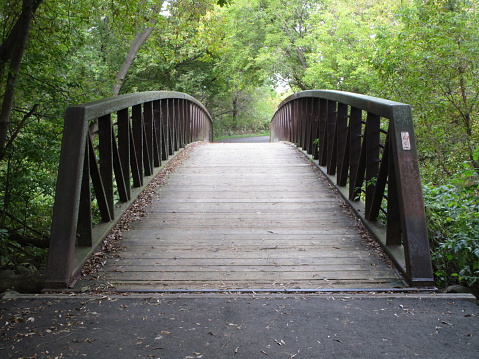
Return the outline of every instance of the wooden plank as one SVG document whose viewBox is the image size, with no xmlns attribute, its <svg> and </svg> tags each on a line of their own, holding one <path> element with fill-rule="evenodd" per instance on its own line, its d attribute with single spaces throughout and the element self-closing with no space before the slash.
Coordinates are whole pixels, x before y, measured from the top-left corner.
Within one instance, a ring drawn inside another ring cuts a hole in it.
<svg viewBox="0 0 479 359">
<path fill-rule="evenodd" d="M 166 250 L 163 248 L 149 248 L 141 250 L 137 248 L 131 248 L 135 253 L 124 252 L 121 258 L 134 258 L 138 259 L 147 258 L 163 258 L 167 259 L 176 258 L 190 258 L 195 259 L 200 258 L 231 258 L 235 259 L 250 258 L 286 258 L 293 256 L 300 259 L 305 258 L 349 258 L 353 257 L 368 260 L 370 256 L 362 250 L 342 250 L 316 252 L 312 253 L 305 250 L 298 250 L 294 252 L 284 249 L 279 251 L 278 249 L 260 252 L 255 249 L 238 248 L 237 251 L 220 250 L 207 252 L 196 250 L 173 250 L 175 249 Z"/>
<path fill-rule="evenodd" d="M 181 271 L 167 272 L 163 271 L 147 272 L 130 272 L 126 273 L 118 272 L 109 272 L 108 277 L 117 280 L 141 280 L 148 281 L 153 280 L 157 281 L 166 280 L 179 281 L 183 280 L 210 281 L 230 280 L 237 281 L 243 280 L 250 281 L 255 281 L 256 279 L 267 280 L 285 281 L 294 280 L 331 280 L 352 279 L 367 280 L 391 278 L 390 272 L 385 272 L 371 271 L 367 272 L 359 271 L 332 271 L 310 272 L 293 272 L 267 271 L 260 272 L 248 271 L 231 271 L 227 272 L 205 271 L 201 271 L 195 270 L 194 272 L 190 271 Z"/>
<path fill-rule="evenodd" d="M 281 258 L 217 258 L 143 258 L 139 260 L 136 258 L 125 258 L 109 263 L 112 269 L 130 266 L 166 266 L 171 265 L 182 266 L 186 265 L 203 266 L 234 266 L 238 265 L 247 266 L 259 266 L 264 265 L 285 266 L 320 265 L 342 267 L 347 265 L 356 266 L 370 266 L 374 263 L 365 264 L 368 263 L 361 257 L 354 258 L 346 257 L 318 257 L 314 258 L 310 257 L 304 258 L 289 257 Z"/>
<path fill-rule="evenodd" d="M 193 239 L 188 240 L 188 246 L 192 245 L 199 246 L 231 246 L 235 247 L 244 246 L 254 246 L 261 247 L 265 246 L 269 247 L 273 246 L 277 247 L 292 246 L 296 247 L 300 246 L 305 248 L 309 247 L 326 246 L 330 246 L 331 241 L 329 238 L 315 239 L 306 239 L 302 240 L 296 239 L 281 239 L 276 238 L 272 239 L 240 239 L 236 240 L 226 239 L 218 239 L 214 240 L 206 239 L 201 240 Z M 129 246 L 172 246 L 179 242 L 178 240 L 172 240 L 169 238 L 164 239 L 160 238 L 156 238 L 147 240 L 140 238 L 123 240 L 124 245 Z M 353 238 L 353 243 L 341 243 L 342 248 L 351 247 L 356 243 L 356 248 L 361 248 Z"/>
<path fill-rule="evenodd" d="M 269 144 L 209 144 L 195 147 L 179 167 L 167 177 L 165 185 L 159 188 L 145 218 L 132 224 L 131 229 L 123 234 L 121 258 L 108 261 L 100 277 L 118 289 L 171 289 L 320 288 L 385 288 L 402 284 L 395 271 L 369 250 L 363 241 L 355 220 L 326 182 L 300 152 L 284 143 Z"/>
<path fill-rule="evenodd" d="M 391 273 L 388 271 L 371 271 L 370 268 L 362 264 L 350 265 L 344 268 L 344 263 L 337 265 L 329 265 L 323 264 L 319 265 L 313 264 L 314 265 L 301 264 L 293 266 L 291 265 L 238 265 L 235 263 L 232 264 L 218 265 L 197 265 L 196 269 L 196 273 L 201 272 L 229 273 L 244 272 L 251 272 L 251 273 L 268 271 L 273 272 L 289 273 L 294 272 L 301 272 L 306 273 L 311 272 L 320 274 L 327 273 L 338 273 L 347 274 L 348 272 L 362 273 L 364 277 L 374 274 L 375 277 L 383 276 L 387 276 Z M 179 265 L 167 265 L 159 264 L 157 265 L 113 266 L 112 267 L 112 274 L 109 275 L 110 279 L 116 277 L 116 273 L 141 272 L 149 272 L 154 276 L 159 270 L 163 273 L 175 273 L 181 270 Z"/>
</svg>

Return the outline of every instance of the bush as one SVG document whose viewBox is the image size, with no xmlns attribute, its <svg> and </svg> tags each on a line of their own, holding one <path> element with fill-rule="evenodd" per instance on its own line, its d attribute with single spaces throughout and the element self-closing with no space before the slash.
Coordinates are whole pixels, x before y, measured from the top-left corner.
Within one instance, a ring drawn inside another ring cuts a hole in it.
<svg viewBox="0 0 479 359">
<path fill-rule="evenodd" d="M 33 273 L 41 270 L 45 263 L 47 254 L 47 250 L 33 246 L 19 244 L 6 229 L 0 229 L 0 270 L 9 269 L 14 270 L 20 266 L 26 267 Z"/>
<path fill-rule="evenodd" d="M 424 186 L 424 193 L 433 264 L 438 285 L 443 286 L 459 283 L 474 287 L 479 287 L 479 182 L 476 175 L 464 177 L 464 171 L 461 177 L 454 178 L 451 184 L 438 186 L 428 185 Z M 468 175 L 473 174 L 469 171 Z"/>
</svg>

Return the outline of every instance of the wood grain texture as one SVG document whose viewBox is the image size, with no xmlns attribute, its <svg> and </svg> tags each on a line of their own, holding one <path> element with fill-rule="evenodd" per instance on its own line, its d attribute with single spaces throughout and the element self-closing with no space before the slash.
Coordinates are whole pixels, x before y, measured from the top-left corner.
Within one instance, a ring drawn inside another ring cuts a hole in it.
<svg viewBox="0 0 479 359">
<path fill-rule="evenodd" d="M 108 260 L 101 277 L 117 289 L 268 289 L 387 288 L 404 285 L 395 272 L 364 244 L 355 219 L 327 183 L 298 150 L 283 143 L 234 144 L 232 143 L 197 145 L 157 191 L 157 197 L 149 207 L 147 217 L 133 224 L 131 230 L 123 233 L 121 258 Z"/>
</svg>

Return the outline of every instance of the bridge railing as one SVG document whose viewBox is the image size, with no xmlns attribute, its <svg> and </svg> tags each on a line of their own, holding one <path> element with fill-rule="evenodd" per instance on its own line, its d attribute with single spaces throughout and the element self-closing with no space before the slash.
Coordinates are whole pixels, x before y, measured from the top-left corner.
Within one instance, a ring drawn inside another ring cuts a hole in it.
<svg viewBox="0 0 479 359">
<path fill-rule="evenodd" d="M 424 206 L 411 109 L 409 105 L 372 97 L 339 91 L 313 90 L 297 93 L 285 99 L 278 107 L 271 122 L 271 141 L 290 141 L 311 155 L 320 168 L 329 178 L 372 232 L 411 285 L 428 287 L 434 285 Z"/>
<path fill-rule="evenodd" d="M 116 223 L 122 214 L 157 173 L 161 165 L 177 150 L 194 141 L 212 141 L 212 121 L 208 112 L 200 102 L 188 95 L 176 92 L 154 91 L 124 95 L 67 108 L 65 115 L 63 138 L 56 191 L 46 278 L 46 288 L 66 288 L 72 283 L 86 261 Z M 95 224 L 95 212 L 99 223 Z"/>
</svg>

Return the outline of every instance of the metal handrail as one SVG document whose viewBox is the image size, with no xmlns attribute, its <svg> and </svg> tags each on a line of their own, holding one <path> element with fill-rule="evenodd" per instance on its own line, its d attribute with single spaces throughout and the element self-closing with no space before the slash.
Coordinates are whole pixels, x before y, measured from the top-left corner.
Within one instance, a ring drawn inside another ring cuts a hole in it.
<svg viewBox="0 0 479 359">
<path fill-rule="evenodd" d="M 293 94 L 280 103 L 271 121 L 271 141 L 288 141 L 295 144 L 309 154 L 317 165 L 328 177 L 373 234 L 411 285 L 426 287 L 434 285 L 424 206 L 411 108 L 409 105 L 373 97 L 340 91 L 318 90 L 310 90 Z M 379 220 L 380 212 L 385 213 L 385 218 L 383 222 Z"/>
<path fill-rule="evenodd" d="M 184 93 L 165 91 L 151 91 L 120 96 L 69 107 L 65 111 L 63 138 L 56 191 L 46 277 L 46 288 L 65 288 L 71 285 L 83 265 L 117 222 L 122 214 L 155 176 L 164 161 L 181 148 L 194 141 L 213 141 L 213 127 L 211 117 L 206 109 L 199 101 Z M 94 226 L 92 216 L 92 187 L 102 222 Z M 90 129 L 92 121 L 97 121 L 98 131 L 94 135 Z"/>
</svg>

